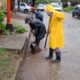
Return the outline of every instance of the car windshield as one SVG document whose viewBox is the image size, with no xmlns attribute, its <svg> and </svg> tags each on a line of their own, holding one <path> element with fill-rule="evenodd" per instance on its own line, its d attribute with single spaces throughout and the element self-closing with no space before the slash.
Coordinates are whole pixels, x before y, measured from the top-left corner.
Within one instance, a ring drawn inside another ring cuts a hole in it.
<svg viewBox="0 0 80 80">
<path fill-rule="evenodd" d="M 44 7 L 44 5 L 42 4 L 37 5 L 40 7 Z"/>
<path fill-rule="evenodd" d="M 21 4 L 21 6 L 25 6 L 25 4 Z"/>
<path fill-rule="evenodd" d="M 50 4 L 54 7 L 60 7 L 60 5 L 56 4 Z"/>
<path fill-rule="evenodd" d="M 73 10 L 79 10 L 80 12 L 80 8 L 78 7 L 77 7 Z"/>
</svg>

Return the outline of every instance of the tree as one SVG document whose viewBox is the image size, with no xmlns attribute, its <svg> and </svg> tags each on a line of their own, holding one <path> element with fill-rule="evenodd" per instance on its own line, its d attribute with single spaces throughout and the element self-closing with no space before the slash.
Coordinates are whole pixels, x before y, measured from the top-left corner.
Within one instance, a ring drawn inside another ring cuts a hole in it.
<svg viewBox="0 0 80 80">
<path fill-rule="evenodd" d="M 11 11 L 15 11 L 15 0 L 11 0 Z"/>
<path fill-rule="evenodd" d="M 6 9 L 7 1 L 5 0 L 0 0 L 0 9 L 6 10 L 4 9 Z"/>
<path fill-rule="evenodd" d="M 18 11 L 20 11 L 20 0 L 17 0 L 18 6 Z"/>
<path fill-rule="evenodd" d="M 61 2 L 67 2 L 69 0 L 61 0 Z"/>
<path fill-rule="evenodd" d="M 60 0 L 63 2 L 71 1 L 74 2 L 80 2 L 80 0 Z"/>
<path fill-rule="evenodd" d="M 11 0 L 11 11 L 15 11 L 15 0 Z M 17 0 L 17 3 L 18 3 L 18 9 L 20 11 L 20 2 L 21 0 Z M 23 0 L 22 1 L 23 1 Z"/>
</svg>

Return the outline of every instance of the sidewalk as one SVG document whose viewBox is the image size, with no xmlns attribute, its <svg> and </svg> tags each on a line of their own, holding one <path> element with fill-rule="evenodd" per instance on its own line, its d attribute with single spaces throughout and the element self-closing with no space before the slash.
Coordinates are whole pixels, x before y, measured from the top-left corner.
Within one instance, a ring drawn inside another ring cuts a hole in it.
<svg viewBox="0 0 80 80">
<path fill-rule="evenodd" d="M 26 25 L 24 20 L 27 15 L 27 14 L 20 13 L 16 14 L 19 15 L 18 18 L 14 19 L 16 18 L 11 18 L 11 23 L 12 21 L 13 26 L 16 25 L 22 25 L 27 31 L 27 32 L 19 34 L 15 34 L 15 33 L 12 35 L 4 35 L 0 36 L 0 47 L 2 48 L 14 50 L 21 50 L 24 46 L 26 39 L 28 38 L 30 29 L 28 24 L 27 23 Z M 6 24 L 6 18 L 5 16 L 5 21 L 4 21 Z M 20 15 L 22 18 L 19 19 Z"/>
<path fill-rule="evenodd" d="M 16 34 L 16 33 L 12 35 L 0 35 L 0 48 L 4 48 L 10 51 L 8 51 L 9 53 L 8 55 L 7 52 L 4 53 L 5 55 L 2 60 L 3 60 L 3 64 L 5 67 L 5 68 L 3 66 L 2 69 L 3 68 L 6 69 L 2 71 L 1 72 L 1 66 L 0 69 L 1 73 L 0 71 L 0 74 L 2 73 L 4 74 L 0 75 L 0 77 L 1 80 L 15 80 L 15 77 L 19 66 L 21 61 L 22 61 L 23 55 L 24 54 L 20 51 L 23 50 L 24 46 L 26 47 L 25 44 L 26 41 L 27 43 L 26 39 L 27 40 L 29 33 L 30 29 L 29 31 L 30 28 L 28 27 L 30 26 L 24 23 L 24 19 L 26 15 L 20 14 L 22 17 L 23 18 L 15 18 L 17 19 L 13 18 L 15 19 L 12 18 L 12 21 L 11 21 L 13 25 L 17 25 L 15 24 L 19 25 L 17 24 L 22 25 L 23 25 L 23 28 L 24 26 L 27 30 L 27 32 L 19 34 Z M 7 59 L 9 59 L 11 63 L 11 65 L 10 63 L 9 65 Z M 8 64 L 9 67 L 8 69 L 7 66 L 4 65 L 5 63 Z M 16 52 L 21 53 L 20 55 L 16 54 Z M 7 72 L 7 70 L 10 70 L 10 72 Z M 6 22 L 6 17 L 5 19 L 5 24 Z M 15 58 L 14 56 L 15 54 Z M 6 55 L 7 57 L 5 57 Z M 4 59 L 6 58 L 6 60 Z"/>
</svg>

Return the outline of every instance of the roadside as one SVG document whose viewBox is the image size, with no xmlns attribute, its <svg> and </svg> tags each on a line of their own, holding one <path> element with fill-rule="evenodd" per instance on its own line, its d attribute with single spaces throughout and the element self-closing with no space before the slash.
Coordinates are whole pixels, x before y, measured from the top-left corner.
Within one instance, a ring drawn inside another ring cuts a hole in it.
<svg viewBox="0 0 80 80">
<path fill-rule="evenodd" d="M 22 51 L 19 56 L 17 53 L 18 52 L 14 50 L 19 48 L 22 49 L 25 44 L 25 40 L 28 38 L 29 32 L 30 28 L 29 30 L 29 25 L 25 24 L 24 20 L 27 15 L 28 14 L 21 13 L 19 13 L 16 15 L 12 18 L 11 17 L 11 21 L 14 27 L 14 25 L 22 25 L 22 27 L 23 27 L 28 31 L 23 33 L 18 33 L 11 35 L 10 34 L 6 35 L 0 35 L 0 80 L 14 80 L 17 72 L 18 70 L 18 68 L 23 58 L 24 53 L 23 55 Z M 6 25 L 6 16 L 4 22 Z M 12 49 L 9 51 L 5 50 L 7 49 Z"/>
<path fill-rule="evenodd" d="M 20 56 L 13 52 L 7 51 L 4 49 L 0 49 L 0 80 L 14 80 L 14 78 L 16 74 L 16 72 L 18 68 L 19 64 L 21 60 L 21 56 Z"/>
</svg>

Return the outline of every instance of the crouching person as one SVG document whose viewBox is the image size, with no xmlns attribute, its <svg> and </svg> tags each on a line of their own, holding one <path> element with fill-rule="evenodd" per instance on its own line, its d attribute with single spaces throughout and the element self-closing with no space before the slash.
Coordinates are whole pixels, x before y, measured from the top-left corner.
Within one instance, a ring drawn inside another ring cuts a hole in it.
<svg viewBox="0 0 80 80">
<path fill-rule="evenodd" d="M 35 41 L 31 43 L 30 47 L 32 52 L 35 53 L 36 51 L 37 48 L 37 51 L 40 51 L 40 49 L 39 45 L 41 40 L 45 37 L 46 31 L 45 24 L 44 26 L 43 22 L 38 19 L 33 19 L 29 17 L 28 16 L 25 20 L 25 23 L 28 23 L 30 25 L 31 31 L 35 37 Z"/>
</svg>

